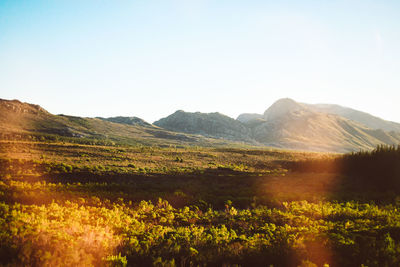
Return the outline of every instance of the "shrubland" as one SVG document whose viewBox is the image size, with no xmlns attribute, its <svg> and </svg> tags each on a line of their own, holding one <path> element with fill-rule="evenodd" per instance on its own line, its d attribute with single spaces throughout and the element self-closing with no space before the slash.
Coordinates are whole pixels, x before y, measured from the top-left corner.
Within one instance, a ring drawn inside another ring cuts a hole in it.
<svg viewBox="0 0 400 267">
<path fill-rule="evenodd" d="M 163 147 L 80 144 L 67 142 L 7 141 L 0 142 L 0 264 L 8 266 L 248 266 L 396 266 L 400 261 L 400 193 L 397 186 L 399 179 L 399 147 L 379 147 L 373 151 L 342 155 L 244 148 Z"/>
</svg>

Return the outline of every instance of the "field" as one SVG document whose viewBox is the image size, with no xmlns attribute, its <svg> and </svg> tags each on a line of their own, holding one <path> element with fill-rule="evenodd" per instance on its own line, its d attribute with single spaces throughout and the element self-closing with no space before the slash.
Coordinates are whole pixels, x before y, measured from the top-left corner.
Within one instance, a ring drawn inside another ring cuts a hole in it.
<svg viewBox="0 0 400 267">
<path fill-rule="evenodd" d="M 399 160 L 400 148 L 377 148 L 374 152 L 345 155 L 247 148 L 163 147 L 83 144 L 57 141 L 22 141 L 2 140 L 0 144 L 0 264 L 8 266 L 243 266 L 397 266 L 400 261 L 400 211 Z"/>
</svg>

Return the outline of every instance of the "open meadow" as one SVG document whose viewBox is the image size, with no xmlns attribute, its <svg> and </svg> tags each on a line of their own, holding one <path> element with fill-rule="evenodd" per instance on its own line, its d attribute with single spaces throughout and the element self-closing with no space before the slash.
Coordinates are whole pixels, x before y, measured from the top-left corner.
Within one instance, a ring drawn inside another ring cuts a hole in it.
<svg viewBox="0 0 400 267">
<path fill-rule="evenodd" d="M 0 264 L 7 266 L 199 266 L 363 266 L 394 266 L 400 261 L 400 188 L 398 180 L 400 149 L 392 147 L 381 147 L 370 153 L 358 153 L 350 155 L 288 151 L 270 149 L 128 146 L 109 145 L 105 146 L 63 142 L 39 142 L 3 140 L 0 145 Z M 361 165 L 366 167 L 367 173 L 358 171 Z"/>
</svg>

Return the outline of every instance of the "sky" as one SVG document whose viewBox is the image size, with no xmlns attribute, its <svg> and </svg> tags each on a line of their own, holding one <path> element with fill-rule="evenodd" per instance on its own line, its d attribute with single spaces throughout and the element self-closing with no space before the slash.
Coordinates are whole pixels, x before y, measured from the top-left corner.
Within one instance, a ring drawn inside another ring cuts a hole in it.
<svg viewBox="0 0 400 267">
<path fill-rule="evenodd" d="M 15 99 L 40 105 L 51 113 L 91 117 L 136 116 L 152 122 L 179 110 L 194 112 L 219 112 L 235 118 L 242 113 L 262 113 L 276 100 L 287 97 L 305 103 L 333 103 L 358 109 L 388 120 L 400 122 L 400 1 L 360 1 L 308 0 L 298 1 L 174 0 L 120 1 L 116 0 L 48 1 L 0 0 L 0 99 Z"/>
</svg>

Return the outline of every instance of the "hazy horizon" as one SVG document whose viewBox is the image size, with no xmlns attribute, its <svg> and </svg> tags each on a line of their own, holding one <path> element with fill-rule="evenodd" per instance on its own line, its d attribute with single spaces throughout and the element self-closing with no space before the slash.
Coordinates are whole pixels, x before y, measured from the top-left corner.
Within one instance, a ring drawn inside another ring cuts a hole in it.
<svg viewBox="0 0 400 267">
<path fill-rule="evenodd" d="M 400 108 L 397 103 L 400 95 L 400 19 L 400 3 L 393 1 L 337 1 L 333 2 L 287 1 L 278 3 L 261 1 L 175 1 L 138 2 L 106 1 L 32 1 L 26 2 L 0 1 L 0 98 L 13 99 L 40 105 L 51 113 L 90 117 L 137 116 L 149 122 L 165 117 L 179 109 L 191 112 L 219 112 L 234 118 L 243 113 L 262 113 L 278 99 L 288 97 L 299 102 L 337 104 L 372 114 L 386 120 L 400 122 Z"/>
<path fill-rule="evenodd" d="M 96 118 L 100 117 L 104 118 L 117 117 L 139 117 L 135 115 L 126 115 L 104 116 L 83 116 L 78 114 L 58 113 L 54 113 L 48 110 L 45 106 L 41 105 L 38 103 L 32 103 L 20 100 L 21 99 L 4 99 L 7 100 L 17 100 L 25 103 L 32 104 L 40 105 L 43 108 L 49 112 L 55 115 L 62 115 L 83 117 L 92 118 Z M 239 113 L 236 117 L 230 116 L 219 111 L 203 112 L 206 113 L 212 113 L 217 112 L 230 117 L 234 119 L 237 119 L 237 117 L 242 114 L 258 114 L 262 115 L 271 105 L 267 107 L 266 107 L 264 111 L 260 112 L 248 112 L 244 111 Z M 157 118 L 153 121 L 149 121 L 141 117 L 138 118 L 143 119 L 146 121 L 152 124 L 157 121 L 170 115 L 177 111 L 181 110 L 183 109 L 177 109 L 171 113 L 166 115 L 167 116 Z M 287 97 L 288 98 L 293 100 L 301 104 L 308 104 L 317 105 L 322 104 L 322 105 L 326 104 L 330 104 L 337 105 L 333 103 L 308 103 L 296 101 L 297 100 Z M 188 112 L 193 113 L 200 112 L 202 111 L 193 111 L 183 110 L 184 112 Z M 377 118 L 383 119 L 387 121 L 391 121 L 384 118 L 379 117 Z M 376 117 L 376 116 L 377 115 L 368 113 L 369 114 Z M 351 108 L 353 107 L 349 107 L 343 106 L 342 107 L 347 108 Z M 272 103 L 272 104 L 279 100 L 281 99 L 277 99 L 277 100 Z M 367 113 L 367 112 L 360 110 L 359 111 Z M 393 122 L 400 123 L 400 122 L 392 121 Z"/>
</svg>

